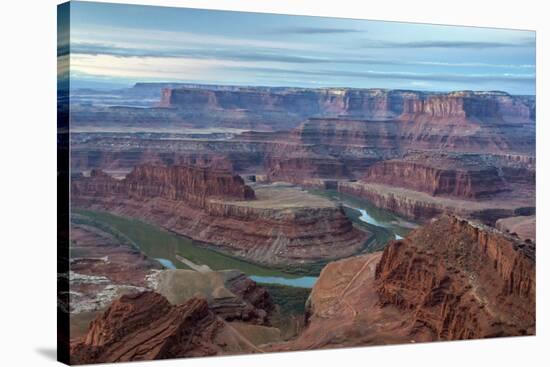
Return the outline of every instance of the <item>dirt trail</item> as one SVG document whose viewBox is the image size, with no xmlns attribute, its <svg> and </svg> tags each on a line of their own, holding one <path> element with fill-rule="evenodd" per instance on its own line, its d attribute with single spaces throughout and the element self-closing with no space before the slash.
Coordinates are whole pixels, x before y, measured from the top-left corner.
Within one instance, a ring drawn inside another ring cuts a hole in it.
<svg viewBox="0 0 550 367">
<path fill-rule="evenodd" d="M 374 260 L 378 260 L 378 258 L 373 258 L 371 257 L 367 259 L 363 265 L 352 278 L 340 294 L 339 298 L 340 298 L 342 303 L 348 307 L 352 312 L 354 318 L 357 316 L 358 312 L 345 298 L 346 294 L 352 285 L 355 281 L 369 266 Z"/>
</svg>

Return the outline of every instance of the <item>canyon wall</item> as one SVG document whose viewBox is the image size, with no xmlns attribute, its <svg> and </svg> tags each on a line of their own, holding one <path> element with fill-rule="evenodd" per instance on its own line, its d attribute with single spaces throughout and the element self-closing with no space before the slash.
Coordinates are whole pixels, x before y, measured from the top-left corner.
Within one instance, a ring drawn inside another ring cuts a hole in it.
<svg viewBox="0 0 550 367">
<path fill-rule="evenodd" d="M 274 182 L 278 181 L 282 181 L 300 184 L 304 184 L 312 179 L 321 178 L 341 179 L 349 177 L 350 173 L 344 163 L 336 159 L 332 159 L 327 157 L 305 156 L 299 156 L 295 157 L 287 156 L 271 158 L 266 161 L 267 173 L 267 179 Z"/>
<path fill-rule="evenodd" d="M 175 108 L 196 109 L 250 110 L 269 111 L 282 110 L 305 117 L 317 115 L 326 116 L 346 115 L 374 119 L 390 119 L 399 118 L 403 120 L 409 120 L 421 117 L 430 117 L 442 120 L 464 121 L 468 119 L 481 119 L 518 120 L 525 121 L 534 120 L 534 102 L 529 98 L 511 96 L 503 92 L 476 92 L 468 91 L 445 93 L 434 93 L 400 90 L 368 89 L 326 88 L 317 89 L 236 87 L 230 90 L 211 89 L 183 88 L 176 88 L 163 89 L 159 106 Z"/>
<path fill-rule="evenodd" d="M 442 200 L 437 201 L 433 199 L 427 194 L 423 197 L 411 197 L 405 192 L 394 191 L 385 189 L 385 187 L 375 184 L 370 184 L 360 181 L 355 182 L 339 182 L 337 187 L 339 192 L 365 199 L 377 207 L 385 209 L 414 220 L 423 221 L 433 218 L 447 212 L 453 212 L 453 206 L 446 206 Z"/>
<path fill-rule="evenodd" d="M 296 340 L 272 345 L 270 350 L 279 351 L 452 340 L 524 335 L 534 335 L 536 319 L 535 294 L 535 249 L 533 245 L 494 229 L 453 216 L 444 216 L 412 232 L 405 239 L 393 241 L 381 252 L 353 257 L 329 263 L 323 270 L 311 293 L 307 305 L 307 323 L 305 329 Z"/>
<path fill-rule="evenodd" d="M 368 168 L 363 181 L 391 185 L 428 193 L 433 196 L 445 195 L 463 198 L 476 198 L 488 196 L 508 190 L 503 179 L 499 174 L 497 168 L 488 164 L 478 155 L 454 155 L 446 153 L 427 153 L 418 152 L 406 154 L 403 158 L 383 161 L 375 164 Z"/>
<path fill-rule="evenodd" d="M 364 198 L 378 207 L 390 210 L 409 218 L 424 221 L 445 213 L 453 213 L 472 218 L 476 218 L 487 224 L 494 225 L 497 219 L 509 216 L 522 215 L 523 209 L 535 208 L 535 177 L 534 160 L 522 155 L 480 154 L 434 151 L 420 151 L 410 150 L 401 157 L 377 162 L 366 168 L 365 173 L 359 180 L 340 180 L 337 187 L 340 192 Z"/>
<path fill-rule="evenodd" d="M 503 92 L 495 91 L 484 92 L 464 91 L 444 93 L 403 90 L 337 88 L 320 88 L 316 89 L 300 88 L 241 87 L 237 86 L 165 84 L 151 87 L 141 86 L 129 92 L 121 92 L 121 106 L 113 105 L 112 98 L 94 97 L 103 99 L 95 106 L 79 102 L 78 94 L 71 108 L 71 119 L 76 125 L 95 126 L 104 125 L 206 127 L 216 126 L 270 130 L 288 130 L 296 127 L 304 120 L 311 117 L 338 117 L 366 119 L 373 121 L 391 120 L 464 124 L 469 122 L 498 123 L 533 123 L 536 117 L 535 97 L 531 96 L 513 96 Z M 157 90 L 160 100 L 154 107 L 150 100 L 150 93 Z M 143 95 L 147 98 L 146 109 L 139 103 Z"/>
<path fill-rule="evenodd" d="M 162 106 L 157 109 L 185 121 L 175 131 L 185 131 L 199 120 L 202 131 L 215 125 L 229 127 L 222 120 L 228 118 L 240 128 L 249 128 L 254 131 L 234 132 L 222 137 L 217 135 L 193 136 L 194 130 L 183 135 L 127 134 L 113 136 L 91 133 L 72 134 L 71 164 L 74 172 L 100 167 L 112 171 L 127 171 L 146 162 L 154 161 L 169 165 L 192 164 L 218 161 L 219 166 L 251 178 L 260 177 L 270 182 L 290 182 L 306 186 L 325 187 L 325 181 L 334 187 L 337 180 L 343 192 L 358 194 L 382 207 L 416 219 L 428 219 L 445 212 L 456 212 L 462 215 L 478 211 L 478 216 L 488 223 L 506 215 L 513 216 L 515 208 L 534 207 L 535 165 L 535 99 L 528 96 L 512 96 L 502 92 L 478 92 L 466 91 L 438 93 L 396 90 L 331 88 L 312 89 L 190 85 L 172 85 L 163 91 Z M 462 202 L 434 201 L 433 196 L 455 198 Z M 376 192 L 374 185 L 394 186 L 393 192 L 383 189 Z M 442 152 L 455 154 L 436 158 Z M 416 158 L 410 158 L 418 151 L 424 152 Z M 484 205 L 477 205 L 476 200 L 482 200 Z M 166 123 L 172 127 L 171 117 Z M 508 207 L 501 203 L 512 202 Z"/>
<path fill-rule="evenodd" d="M 264 186 L 255 192 L 238 177 L 225 172 L 209 171 L 185 167 L 145 166 L 137 167 L 122 180 L 117 180 L 100 171 L 93 171 L 90 177 L 73 178 L 70 198 L 74 206 L 107 211 L 117 214 L 139 218 L 214 247 L 218 250 L 253 261 L 270 264 L 292 264 L 316 262 L 352 255 L 362 250 L 368 234 L 355 228 L 345 214 L 342 207 L 324 199 L 319 199 L 297 188 Z"/>
<path fill-rule="evenodd" d="M 252 87 L 242 87 L 235 90 L 200 90 L 185 88 L 167 89 L 163 90 L 159 106 L 177 108 L 212 109 L 245 110 L 257 110 L 266 112 L 282 110 L 302 116 L 310 116 L 325 112 L 338 114 L 346 111 L 348 107 L 348 101 L 343 90 L 333 89 L 319 89 L 283 88 L 270 90 L 265 88 L 259 89 Z M 355 102 L 356 107 L 361 103 Z"/>
<path fill-rule="evenodd" d="M 194 166 L 166 166 L 149 164 L 138 166 L 133 170 L 122 180 L 117 180 L 99 170 L 91 170 L 90 179 L 74 180 L 72 186 L 73 194 L 77 196 L 82 193 L 88 193 L 100 195 L 123 194 L 141 199 L 145 198 L 158 197 L 173 200 L 184 200 L 187 204 L 200 207 L 204 207 L 208 198 L 223 198 L 237 200 L 251 200 L 255 198 L 253 190 L 245 184 L 241 177 L 224 170 L 216 170 Z"/>
<path fill-rule="evenodd" d="M 410 333 L 426 340 L 451 340 L 516 335 L 533 334 L 535 330 L 535 248 L 496 230 L 455 217 L 444 217 L 414 232 L 404 240 L 390 243 L 377 266 L 376 275 L 380 305 L 391 305 L 413 315 Z"/>
<path fill-rule="evenodd" d="M 412 120 L 416 121 L 419 118 L 431 118 L 435 121 L 443 122 L 464 122 L 469 120 L 490 122 L 496 120 L 509 120 L 524 121 L 534 120 L 529 102 L 519 97 L 514 97 L 502 92 L 477 92 L 463 91 L 461 92 L 453 92 L 445 94 L 421 94 L 405 100 L 404 103 L 403 114 L 399 117 L 404 120 Z"/>
<path fill-rule="evenodd" d="M 534 157 L 535 147 L 534 98 L 523 96 L 513 96 L 500 92 L 467 92 L 433 93 L 395 90 L 313 89 L 249 87 L 196 86 L 181 88 L 165 89 L 162 105 L 170 107 L 153 109 L 132 109 L 126 122 L 121 109 L 97 110 L 97 121 L 91 121 L 90 133 L 75 133 L 72 137 L 71 164 L 74 169 L 109 168 L 128 168 L 153 160 L 169 164 L 177 164 L 191 160 L 220 156 L 226 158 L 237 172 L 266 174 L 278 164 L 283 168 L 278 176 L 289 176 L 300 171 L 294 167 L 310 166 L 315 178 L 336 178 L 344 175 L 348 178 L 360 178 L 368 167 L 378 161 L 401 157 L 407 150 L 439 150 L 463 153 L 506 154 Z M 131 123 L 148 125 L 155 128 L 171 128 L 172 133 L 181 132 L 175 138 L 167 132 L 166 139 L 128 134 L 116 137 L 94 134 L 105 123 L 129 128 Z M 230 134 L 230 138 L 220 139 L 217 135 L 196 139 L 187 129 L 212 127 L 217 125 L 255 131 Z M 75 128 L 86 123 L 79 120 L 79 107 L 75 107 Z M 509 170 L 508 175 L 521 179 L 524 172 Z M 334 172 L 333 177 L 322 177 L 327 172 Z"/>
<path fill-rule="evenodd" d="M 520 196 L 514 191 L 507 191 L 490 198 L 474 200 L 443 196 L 433 196 L 424 192 L 374 183 L 369 183 L 361 181 L 351 182 L 340 181 L 337 185 L 337 190 L 343 193 L 365 199 L 377 207 L 388 210 L 403 216 L 420 222 L 424 222 L 444 214 L 455 214 L 479 220 L 488 225 L 494 225 L 498 219 L 522 214 L 523 212 L 532 213 L 535 207 L 534 192 L 534 186 L 527 190 Z"/>
</svg>

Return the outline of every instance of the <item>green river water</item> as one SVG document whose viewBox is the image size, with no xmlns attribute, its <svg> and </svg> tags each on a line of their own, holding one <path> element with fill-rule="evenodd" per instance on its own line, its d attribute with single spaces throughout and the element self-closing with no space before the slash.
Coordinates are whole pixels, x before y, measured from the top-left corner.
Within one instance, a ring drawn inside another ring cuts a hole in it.
<svg viewBox="0 0 550 367">
<path fill-rule="evenodd" d="M 252 263 L 217 251 L 186 237 L 170 232 L 159 227 L 136 219 L 119 216 L 108 213 L 81 209 L 74 209 L 73 222 L 95 226 L 114 235 L 121 240 L 136 246 L 148 256 L 156 259 L 168 268 L 189 268 L 177 258 L 182 257 L 198 265 L 206 265 L 214 270 L 238 269 L 259 283 L 272 284 L 307 288 L 311 288 L 315 282 L 320 271 L 324 264 L 316 264 L 304 267 L 273 268 Z M 309 190 L 312 194 L 321 195 L 344 205 L 346 213 L 355 224 L 363 227 L 374 234 L 365 247 L 365 252 L 381 250 L 388 241 L 404 236 L 414 225 L 387 211 L 379 209 L 365 201 L 330 190 Z"/>
</svg>

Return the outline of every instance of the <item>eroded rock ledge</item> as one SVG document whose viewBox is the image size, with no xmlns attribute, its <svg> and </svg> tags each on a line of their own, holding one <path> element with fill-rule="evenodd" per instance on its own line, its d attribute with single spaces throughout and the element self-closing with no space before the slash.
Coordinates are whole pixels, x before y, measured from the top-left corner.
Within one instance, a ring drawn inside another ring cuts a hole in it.
<svg viewBox="0 0 550 367">
<path fill-rule="evenodd" d="M 124 194 L 137 199 L 156 197 L 172 200 L 181 200 L 192 206 L 202 207 L 206 206 L 206 199 L 215 197 L 239 200 L 251 200 L 255 198 L 253 190 L 245 184 L 242 178 L 227 171 L 188 165 L 169 166 L 150 164 L 146 164 L 135 167 L 123 180 L 117 180 L 100 170 L 91 170 L 90 179 L 75 180 L 72 186 L 73 194 L 77 196 L 81 193 L 89 195 L 94 193 L 98 196 L 109 194 Z"/>
<path fill-rule="evenodd" d="M 380 304 L 394 306 L 414 315 L 410 327 L 410 334 L 425 340 L 451 340 L 513 335 L 533 334 L 535 325 L 535 250 L 533 246 L 497 230 L 456 217 L 444 217 L 414 232 L 404 240 L 392 242 L 385 251 L 376 269 Z"/>
<path fill-rule="evenodd" d="M 225 353 L 249 353 L 258 352 L 257 348 L 245 339 L 240 340 L 234 329 L 212 312 L 205 298 L 193 298 L 180 305 L 172 305 L 160 294 L 153 292 L 144 292 L 137 294 L 123 296 L 114 302 L 104 314 L 92 322 L 90 329 L 82 340 L 71 345 L 71 363 L 78 364 L 135 361 L 188 357 L 206 356 Z"/>
<path fill-rule="evenodd" d="M 412 152 L 399 159 L 394 159 L 380 162 L 375 164 L 368 169 L 364 177 L 364 181 L 398 186 L 427 193 L 433 196 L 450 196 L 467 199 L 472 198 L 486 197 L 509 190 L 503 178 L 499 176 L 499 172 L 495 166 L 487 164 L 485 160 L 479 155 L 474 155 L 430 152 Z"/>
<path fill-rule="evenodd" d="M 359 256 L 330 263 L 324 268 L 308 302 L 308 326 L 295 341 L 270 346 L 272 350 L 291 350 L 443 340 L 452 340 L 521 335 L 533 335 L 535 331 L 535 247 L 498 230 L 453 216 L 444 216 L 414 231 L 404 239 L 391 242 L 383 252 Z"/>
<path fill-rule="evenodd" d="M 320 199 L 298 188 L 286 186 L 262 186 L 254 190 L 243 182 L 242 178 L 224 172 L 201 170 L 185 167 L 172 167 L 148 165 L 137 167 L 122 180 L 117 180 L 101 171 L 93 171 L 90 177 L 75 178 L 72 182 L 72 204 L 79 207 L 110 211 L 117 214 L 139 218 L 175 232 L 212 245 L 221 250 L 253 261 L 270 264 L 292 264 L 314 262 L 350 256 L 362 250 L 368 234 L 354 227 L 341 207 L 325 199 Z"/>
</svg>

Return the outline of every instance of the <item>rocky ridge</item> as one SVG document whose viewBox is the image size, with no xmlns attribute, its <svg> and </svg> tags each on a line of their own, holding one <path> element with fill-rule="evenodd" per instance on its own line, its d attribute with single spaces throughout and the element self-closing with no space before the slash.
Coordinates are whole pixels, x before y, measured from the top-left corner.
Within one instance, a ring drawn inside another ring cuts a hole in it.
<svg viewBox="0 0 550 367">
<path fill-rule="evenodd" d="M 77 197 L 81 192 L 90 193 L 95 192 L 99 195 L 125 193 L 132 197 L 141 198 L 159 197 L 171 200 L 180 200 L 197 207 L 204 207 L 208 198 L 223 198 L 239 200 L 254 200 L 254 192 L 249 186 L 245 185 L 242 178 L 227 171 L 188 165 L 168 166 L 148 164 L 135 167 L 123 180 L 116 180 L 101 170 L 91 170 L 90 179 L 75 180 L 72 188 Z"/>
<path fill-rule="evenodd" d="M 257 348 L 211 311 L 206 300 L 202 298 L 193 298 L 180 305 L 172 305 L 162 296 L 154 292 L 144 292 L 139 294 L 123 296 L 114 302 L 103 315 L 92 322 L 89 331 L 80 341 L 71 344 L 71 363 L 76 364 L 118 362 L 205 356 L 220 354 L 249 353 L 258 352 Z"/>
<path fill-rule="evenodd" d="M 455 217 L 444 217 L 410 234 L 405 240 L 392 242 L 386 249 L 376 269 L 379 301 L 382 306 L 390 305 L 411 312 L 414 316 L 410 325 L 410 334 L 425 340 L 450 340 L 515 335 L 533 334 L 535 325 L 535 247 L 492 228 Z"/>
<path fill-rule="evenodd" d="M 483 92 L 463 91 L 447 93 L 434 93 L 400 90 L 332 88 L 313 89 L 285 88 L 276 89 L 245 87 L 231 89 L 181 88 L 176 87 L 163 89 L 159 106 L 176 108 L 197 109 L 250 110 L 259 109 L 265 111 L 281 110 L 304 116 L 323 115 L 345 115 L 360 116 L 371 119 L 389 119 L 394 118 L 409 119 L 419 115 L 440 118 L 455 118 L 463 120 L 467 118 L 509 118 L 528 120 L 533 118 L 532 101 L 522 98 L 511 96 L 502 92 Z"/>
<path fill-rule="evenodd" d="M 384 344 L 484 338 L 519 335 L 533 335 L 535 331 L 535 246 L 495 229 L 454 216 L 444 216 L 410 233 L 405 239 L 390 242 L 383 253 L 375 253 L 332 262 L 324 268 L 309 297 L 307 327 L 296 340 L 271 345 L 271 350 L 289 350 Z"/>
</svg>

